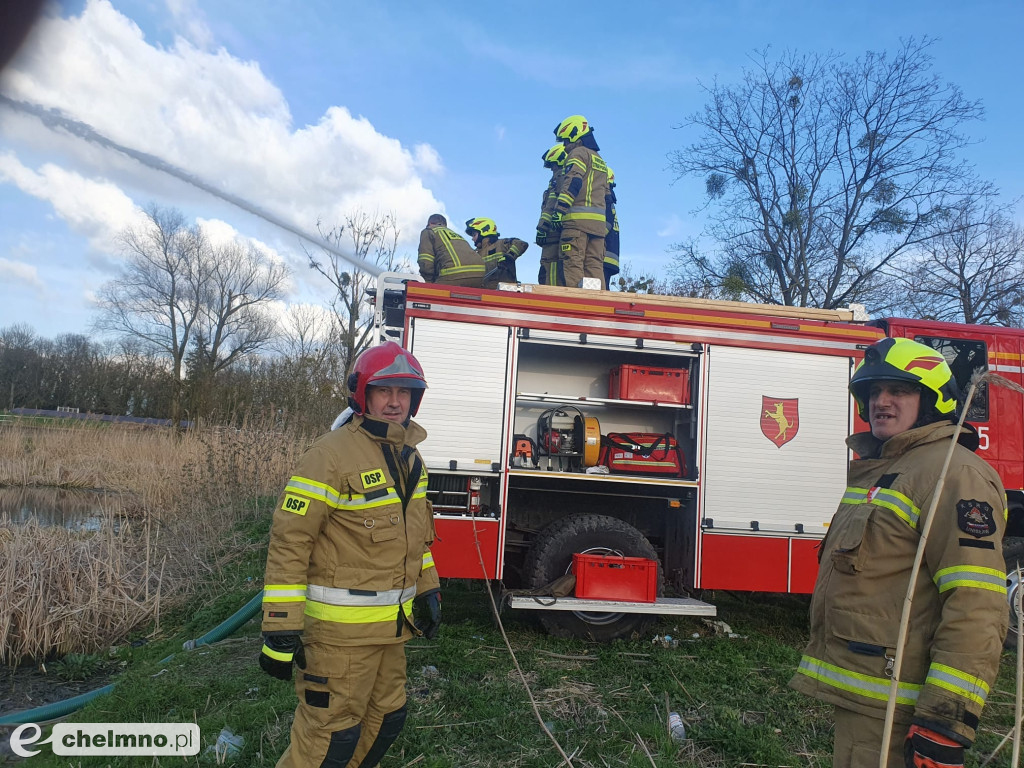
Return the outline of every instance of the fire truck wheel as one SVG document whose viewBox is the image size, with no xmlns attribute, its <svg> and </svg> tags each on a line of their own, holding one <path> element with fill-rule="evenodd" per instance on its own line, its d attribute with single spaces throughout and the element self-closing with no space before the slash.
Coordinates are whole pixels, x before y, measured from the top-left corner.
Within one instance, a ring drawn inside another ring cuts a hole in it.
<svg viewBox="0 0 1024 768">
<path fill-rule="evenodd" d="M 538 535 L 526 559 L 523 575 L 531 588 L 540 587 L 571 571 L 573 553 L 592 554 L 612 554 L 658 560 L 655 550 L 643 534 L 631 525 L 612 517 L 596 515 L 572 515 L 555 521 Z M 564 611 L 538 611 L 540 622 L 550 634 L 560 637 L 576 637 L 598 641 L 606 641 L 629 636 L 640 631 L 653 617 L 642 614 L 635 614 Z M 658 578 L 658 596 L 663 594 L 663 575 L 659 565 Z"/>
<path fill-rule="evenodd" d="M 1008 537 L 1003 540 L 1003 553 L 1006 565 L 1007 589 L 1007 595 L 1009 603 L 1009 629 L 1003 646 L 1010 650 L 1017 650 L 1017 633 L 1018 619 L 1015 607 L 1018 592 L 1022 586 L 1018 579 L 1016 571 L 1018 563 L 1024 568 L 1024 538 Z"/>
</svg>

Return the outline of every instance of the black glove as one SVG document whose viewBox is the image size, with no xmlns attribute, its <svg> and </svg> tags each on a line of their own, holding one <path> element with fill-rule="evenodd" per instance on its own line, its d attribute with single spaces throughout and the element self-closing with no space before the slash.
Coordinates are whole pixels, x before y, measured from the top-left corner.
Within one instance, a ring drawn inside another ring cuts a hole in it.
<svg viewBox="0 0 1024 768">
<path fill-rule="evenodd" d="M 915 724 L 910 727 L 904 747 L 905 768 L 964 768 L 964 746 L 956 741 L 929 729 Z"/>
<path fill-rule="evenodd" d="M 421 597 L 425 598 L 429 612 L 429 619 L 423 618 L 417 618 L 414 623 L 416 628 L 429 640 L 434 639 L 441 624 L 441 596 L 440 589 L 435 589 L 425 593 Z"/>
<path fill-rule="evenodd" d="M 299 632 L 289 632 L 280 634 L 264 633 L 264 642 L 259 659 L 259 664 L 264 671 L 273 677 L 283 680 L 292 680 L 292 668 L 293 660 L 303 670 L 306 665 L 304 651 Z"/>
</svg>

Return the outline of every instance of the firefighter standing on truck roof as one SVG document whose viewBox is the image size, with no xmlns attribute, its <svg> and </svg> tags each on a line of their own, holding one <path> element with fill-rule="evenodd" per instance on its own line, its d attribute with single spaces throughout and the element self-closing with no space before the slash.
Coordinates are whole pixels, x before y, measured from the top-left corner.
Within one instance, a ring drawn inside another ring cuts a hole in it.
<svg viewBox="0 0 1024 768">
<path fill-rule="evenodd" d="M 608 193 L 608 168 L 599 154 L 592 127 L 583 115 L 573 115 L 566 118 L 555 127 L 555 136 L 563 142 L 568 153 L 556 203 L 555 215 L 560 217 L 562 227 L 558 267 L 558 284 L 577 288 L 584 277 L 597 279 L 604 288 L 604 268 L 605 240 L 608 230 L 606 218 L 606 197 Z"/>
<path fill-rule="evenodd" d="M 283 768 L 329 765 L 339 768 L 373 768 L 402 731 L 406 716 L 406 677 L 405 642 L 418 634 L 433 638 L 440 624 L 440 584 L 429 547 L 434 531 L 422 459 L 415 447 L 427 433 L 409 418 L 416 414 L 427 384 L 418 361 L 393 341 L 362 352 L 348 381 L 353 419 L 318 439 L 305 453 L 282 494 L 273 519 L 266 570 L 262 627 L 265 643 L 259 660 L 262 668 L 275 677 L 291 680 L 293 660 L 298 667 L 295 686 L 299 701 L 291 731 L 290 744 L 276 766 Z M 412 622 L 412 601 L 417 596 L 426 598 L 426 618 Z"/>
<path fill-rule="evenodd" d="M 614 189 L 615 185 L 614 171 L 608 167 L 608 180 L 609 192 L 606 198 L 606 222 L 608 230 L 605 241 L 605 253 L 603 261 L 604 283 L 606 288 L 610 288 L 612 277 L 620 272 L 619 255 L 619 225 L 615 205 L 617 201 Z"/>
<path fill-rule="evenodd" d="M 447 220 L 442 214 L 432 214 L 428 220 L 427 227 L 421 232 L 418 256 L 418 264 L 421 275 L 426 282 L 456 285 L 467 287 L 482 287 L 485 269 L 481 255 L 471 247 L 462 236 L 447 227 Z"/>
<path fill-rule="evenodd" d="M 547 150 L 542 156 L 544 167 L 551 170 L 551 177 L 544 193 L 535 242 L 542 247 L 538 280 L 539 284 L 557 285 L 557 264 L 560 250 L 559 245 L 561 233 L 561 214 L 558 215 L 558 222 L 553 219 L 561 179 L 564 173 L 564 164 L 567 154 L 563 143 L 558 143 Z"/>
<path fill-rule="evenodd" d="M 495 222 L 490 218 L 479 217 L 466 220 L 466 233 L 470 236 L 477 251 L 483 259 L 486 271 L 483 283 L 484 288 L 496 288 L 499 282 L 517 282 L 516 259 L 528 249 L 529 244 L 517 238 L 500 238 Z"/>
<path fill-rule="evenodd" d="M 848 487 L 819 550 L 820 567 L 810 607 L 810 641 L 790 686 L 835 706 L 834 768 L 873 768 L 877 767 L 903 604 L 923 525 L 952 437 L 956 435 L 957 385 L 941 353 L 912 340 L 886 338 L 868 348 L 849 385 L 861 415 L 870 424 L 871 432 L 854 434 L 846 442 L 858 457 L 850 463 Z M 915 583 L 888 766 L 964 766 L 964 750 L 973 743 L 983 706 L 995 680 L 1007 624 L 1005 569 L 1001 549 L 1006 514 L 1004 489 L 995 470 L 973 452 L 978 446 L 977 432 L 967 424 L 960 432 L 925 546 L 923 563 Z"/>
</svg>

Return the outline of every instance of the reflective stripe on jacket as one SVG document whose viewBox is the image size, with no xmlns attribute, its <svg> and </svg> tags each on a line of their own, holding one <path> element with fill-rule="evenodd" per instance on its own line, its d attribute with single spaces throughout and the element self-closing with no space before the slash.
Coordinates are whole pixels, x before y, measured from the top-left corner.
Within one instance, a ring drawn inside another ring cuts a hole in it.
<svg viewBox="0 0 1024 768">
<path fill-rule="evenodd" d="M 605 246 L 604 265 L 606 278 L 619 273 L 620 269 L 619 257 L 620 239 L 619 224 L 615 205 L 616 199 L 614 189 L 610 188 L 608 197 L 606 199 L 606 222 L 609 229 L 605 239 Z"/>
<path fill-rule="evenodd" d="M 319 438 L 303 456 L 293 476 L 288 480 L 274 513 L 265 577 L 263 631 L 303 630 L 306 642 L 317 640 L 340 645 L 381 644 L 406 641 L 410 636 L 411 602 L 415 595 L 437 587 L 439 582 L 429 546 L 433 539 L 432 511 L 426 497 L 427 476 L 415 447 L 425 436 L 424 430 L 412 421 L 408 427 L 356 415 L 348 424 Z M 410 473 L 415 469 L 419 474 L 410 482 Z"/>
<path fill-rule="evenodd" d="M 479 286 L 486 271 L 482 258 L 466 240 L 453 230 L 440 226 L 425 228 L 421 233 L 419 248 L 418 263 L 421 275 L 428 282 L 432 282 Z"/>
<path fill-rule="evenodd" d="M 492 243 L 486 243 L 482 242 L 478 250 L 485 263 L 485 278 L 483 282 L 483 288 L 496 288 L 499 282 L 517 282 L 517 271 L 514 261 L 528 249 L 529 244 L 522 240 L 515 238 L 501 238 Z"/>
<path fill-rule="evenodd" d="M 820 568 L 810 607 L 810 641 L 790 685 L 814 697 L 861 714 L 884 718 L 904 598 L 922 527 L 956 425 L 942 421 L 906 431 L 881 444 L 867 432 L 849 437 L 848 444 L 861 458 L 850 463 L 847 490 L 819 550 Z M 897 698 L 896 721 L 908 724 L 912 719 L 968 744 L 973 742 L 982 708 L 995 680 L 1007 624 L 1005 574 L 1001 546 L 1006 514 L 1004 491 L 996 471 L 967 447 L 956 446 L 925 547 L 923 563 L 916 582 Z M 965 429 L 959 440 L 976 444 L 976 436 Z"/>
<path fill-rule="evenodd" d="M 552 171 L 551 177 L 542 198 L 541 214 L 538 223 L 538 230 L 551 228 L 548 236 L 541 245 L 558 242 L 558 231 L 561 227 L 561 223 L 554 224 L 552 217 L 556 209 L 559 190 L 564 174 L 564 167 L 556 166 Z"/>
<path fill-rule="evenodd" d="M 606 235 L 608 231 L 606 219 L 606 197 L 609 192 L 607 165 L 598 153 L 576 142 L 570 149 L 564 165 L 564 174 L 560 182 L 555 211 L 562 211 L 562 227 L 572 227 L 593 235 Z"/>
</svg>

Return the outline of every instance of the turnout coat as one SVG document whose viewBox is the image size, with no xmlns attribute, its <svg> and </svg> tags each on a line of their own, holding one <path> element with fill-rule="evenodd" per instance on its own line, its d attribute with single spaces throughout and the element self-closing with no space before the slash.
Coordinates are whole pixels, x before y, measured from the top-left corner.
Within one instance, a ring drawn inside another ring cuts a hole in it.
<svg viewBox="0 0 1024 768">
<path fill-rule="evenodd" d="M 343 426 L 322 436 L 306 451 L 284 489 L 274 512 L 265 578 L 262 630 L 266 632 L 303 631 L 305 643 L 318 641 L 336 645 L 372 645 L 404 642 L 413 636 L 412 599 L 440 585 L 429 546 L 434 536 L 432 509 L 426 497 L 427 475 L 415 446 L 425 438 L 426 432 L 413 421 L 408 426 L 358 415 Z"/>
<path fill-rule="evenodd" d="M 850 464 L 847 489 L 819 551 L 820 567 L 810 609 L 810 641 L 790 685 L 816 698 L 858 713 L 883 719 L 886 710 L 901 614 L 921 531 L 956 426 L 946 421 L 911 429 L 881 443 L 868 432 L 851 436 L 847 444 L 860 457 Z M 996 471 L 973 452 L 979 442 L 973 429 L 964 428 L 958 439 L 925 547 L 923 563 L 915 584 L 896 710 L 896 722 L 920 724 L 971 746 L 982 710 L 994 682 L 1007 626 L 1006 586 L 1001 544 L 1006 518 L 1005 493 Z"/>
</svg>

